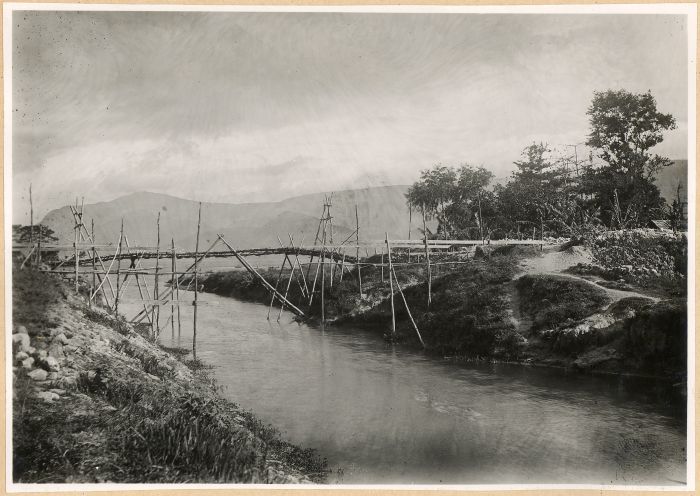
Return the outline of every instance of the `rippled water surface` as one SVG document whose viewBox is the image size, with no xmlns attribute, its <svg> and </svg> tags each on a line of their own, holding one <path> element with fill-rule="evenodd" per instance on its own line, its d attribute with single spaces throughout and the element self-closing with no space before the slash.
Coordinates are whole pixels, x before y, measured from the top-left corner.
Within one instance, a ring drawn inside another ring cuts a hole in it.
<svg viewBox="0 0 700 496">
<path fill-rule="evenodd" d="M 202 293 L 200 299 L 210 304 L 200 307 L 198 326 L 198 356 L 210 365 L 226 396 L 278 428 L 288 440 L 318 450 L 335 470 L 329 482 L 352 483 L 501 483 L 676 484 L 685 482 L 685 417 L 656 399 L 654 382 L 568 374 L 560 370 L 511 365 L 462 364 L 426 357 L 417 352 L 391 347 L 375 335 L 358 329 L 320 329 L 297 324 L 287 312 L 276 322 L 276 309 L 270 322 L 266 320 L 268 307 Z M 183 329 L 180 338 L 164 331 L 161 342 L 168 346 L 191 347 L 191 307 L 182 306 Z"/>
</svg>

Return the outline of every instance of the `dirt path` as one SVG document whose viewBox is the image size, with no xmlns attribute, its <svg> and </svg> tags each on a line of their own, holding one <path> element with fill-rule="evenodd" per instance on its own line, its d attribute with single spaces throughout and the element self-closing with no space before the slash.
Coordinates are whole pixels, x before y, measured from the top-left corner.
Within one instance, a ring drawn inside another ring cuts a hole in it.
<svg viewBox="0 0 700 496">
<path fill-rule="evenodd" d="M 525 259 L 521 264 L 522 273 L 516 277 L 526 274 L 532 274 L 553 275 L 578 280 L 595 286 L 605 291 L 610 299 L 612 304 L 624 298 L 633 297 L 645 298 L 658 303 L 659 298 L 633 291 L 622 290 L 609 288 L 598 284 L 596 282 L 579 275 L 566 273 L 565 270 L 579 263 L 592 263 L 592 257 L 586 249 L 581 247 L 574 247 L 565 251 L 560 251 L 556 248 L 551 248 L 543 252 L 541 256 Z"/>
</svg>

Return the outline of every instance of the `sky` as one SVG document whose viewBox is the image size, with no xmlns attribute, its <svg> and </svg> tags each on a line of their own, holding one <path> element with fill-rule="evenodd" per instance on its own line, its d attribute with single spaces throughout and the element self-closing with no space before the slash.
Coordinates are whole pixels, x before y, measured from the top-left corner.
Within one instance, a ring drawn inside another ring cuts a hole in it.
<svg viewBox="0 0 700 496">
<path fill-rule="evenodd" d="M 195 200 L 229 202 L 274 201 L 306 193 L 414 182 L 422 170 L 439 163 L 484 165 L 500 179 L 507 178 L 524 147 L 536 140 L 559 146 L 584 142 L 589 128 L 586 112 L 595 91 L 623 88 L 636 93 L 651 90 L 661 111 L 672 113 L 679 124 L 656 150 L 671 158 L 687 158 L 688 80 L 687 28 L 685 16 L 651 15 L 258 13 L 88 12 L 15 11 L 12 30 L 13 222 L 28 222 L 28 187 L 32 183 L 35 219 L 82 196 L 86 203 L 109 200 L 138 191 L 158 192 Z"/>
</svg>

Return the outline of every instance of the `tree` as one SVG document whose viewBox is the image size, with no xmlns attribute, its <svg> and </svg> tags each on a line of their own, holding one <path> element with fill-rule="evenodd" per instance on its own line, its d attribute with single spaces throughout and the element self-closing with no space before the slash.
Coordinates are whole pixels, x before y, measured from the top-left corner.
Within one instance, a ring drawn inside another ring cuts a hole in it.
<svg viewBox="0 0 700 496">
<path fill-rule="evenodd" d="M 429 217 L 436 217 L 438 221 L 438 233 L 445 237 L 459 233 L 472 227 L 479 229 L 482 225 L 485 211 L 489 211 L 489 206 L 494 203 L 486 189 L 494 175 L 482 167 L 474 167 L 464 163 L 458 169 L 441 165 L 422 171 L 420 179 L 410 187 L 406 196 L 409 208 L 419 210 L 423 208 Z M 481 204 L 481 214 L 478 213 Z"/>
<path fill-rule="evenodd" d="M 592 196 L 595 203 L 600 208 L 605 222 L 612 227 L 618 228 L 644 225 L 654 216 L 663 210 L 664 204 L 658 189 L 653 183 L 655 174 L 662 168 L 672 164 L 670 159 L 651 153 L 652 148 L 663 141 L 663 132 L 676 128 L 676 122 L 672 115 L 659 112 L 654 98 L 651 93 L 633 94 L 625 90 L 596 92 L 587 113 L 590 119 L 591 130 L 586 144 L 598 150 L 598 156 L 607 163 L 601 167 L 590 167 L 584 174 L 582 186 L 584 191 Z"/>
<path fill-rule="evenodd" d="M 13 241 L 16 243 L 24 243 L 37 242 L 40 238 L 42 243 L 58 242 L 58 238 L 54 235 L 54 231 L 47 226 L 39 224 L 40 225 L 29 226 L 16 224 L 12 226 L 12 231 Z"/>
<path fill-rule="evenodd" d="M 418 210 L 423 209 L 428 217 L 437 217 L 438 221 L 438 230 L 446 230 L 446 220 L 444 216 L 444 212 L 446 205 L 452 200 L 457 177 L 455 169 L 438 164 L 431 169 L 422 170 L 420 179 L 410 187 L 406 196 L 409 208 Z"/>
<path fill-rule="evenodd" d="M 517 228 L 517 224 L 526 224 L 530 227 L 535 227 L 540 233 L 544 226 L 549 223 L 565 208 L 565 204 L 568 197 L 565 181 L 565 174 L 558 161 L 553 157 L 547 144 L 534 142 L 522 151 L 522 159 L 514 162 L 516 169 L 510 181 L 503 187 L 498 190 L 499 206 L 508 222 L 510 229 Z"/>
</svg>

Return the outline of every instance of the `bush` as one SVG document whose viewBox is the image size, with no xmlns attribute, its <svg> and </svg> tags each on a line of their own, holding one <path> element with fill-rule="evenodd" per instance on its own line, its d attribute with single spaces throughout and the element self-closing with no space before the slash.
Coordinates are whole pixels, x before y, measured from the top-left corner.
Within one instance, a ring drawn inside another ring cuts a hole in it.
<svg viewBox="0 0 700 496">
<path fill-rule="evenodd" d="M 627 278 L 631 282 L 642 282 L 646 279 L 662 276 L 669 277 L 685 277 L 687 273 L 687 260 L 688 242 L 686 236 L 682 233 L 676 233 L 647 229 L 633 229 L 635 230 L 608 231 L 593 238 L 590 243 L 596 263 L 620 277 Z"/>
<path fill-rule="evenodd" d="M 543 329 L 555 327 L 587 317 L 601 310 L 609 301 L 605 291 L 591 283 L 564 276 L 546 275 L 539 274 L 521 276 L 516 282 L 516 287 L 520 295 L 521 311 L 533 317 L 533 329 Z"/>
</svg>

